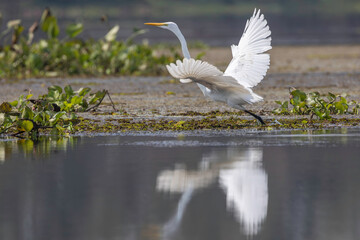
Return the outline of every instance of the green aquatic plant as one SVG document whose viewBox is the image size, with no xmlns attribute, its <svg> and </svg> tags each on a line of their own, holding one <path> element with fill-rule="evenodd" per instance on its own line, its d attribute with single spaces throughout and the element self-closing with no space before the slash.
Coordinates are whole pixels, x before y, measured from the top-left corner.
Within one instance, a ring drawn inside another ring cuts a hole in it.
<svg viewBox="0 0 360 240">
<path fill-rule="evenodd" d="M 91 89 L 88 87 L 84 88 L 74 91 L 70 85 L 65 86 L 63 90 L 60 86 L 55 86 L 48 87 L 48 93 L 39 97 L 39 99 L 35 100 L 29 100 L 34 104 L 34 107 L 42 111 L 46 110 L 50 110 L 70 112 L 85 112 L 91 110 L 94 106 L 98 106 L 107 94 L 107 90 L 98 91 L 95 93 L 90 93 Z"/>
<path fill-rule="evenodd" d="M 65 86 L 63 90 L 60 86 L 53 86 L 48 88 L 48 93 L 43 95 L 36 99 L 32 99 L 33 95 L 29 94 L 25 96 L 21 96 L 16 100 L 12 102 L 3 102 L 0 106 L 0 134 L 11 132 L 15 135 L 24 134 L 29 137 L 33 138 L 37 137 L 41 129 L 51 129 L 52 134 L 61 135 L 67 132 L 74 132 L 73 126 L 77 123 L 77 116 L 74 112 L 84 112 L 92 110 L 98 107 L 108 93 L 106 90 L 98 91 L 90 94 L 91 88 L 82 88 L 76 91 L 75 91 L 69 86 Z"/>
<path fill-rule="evenodd" d="M 276 114 L 283 115 L 293 114 L 298 115 L 310 115 L 311 117 L 316 116 L 320 119 L 331 119 L 331 115 L 342 114 L 359 114 L 360 104 L 354 100 L 350 101 L 346 99 L 346 95 L 341 95 L 337 94 L 329 93 L 323 96 L 318 92 L 314 92 L 306 93 L 300 90 L 296 89 L 292 89 L 290 92 L 290 101 L 275 101 L 280 106 L 272 111 Z"/>
<path fill-rule="evenodd" d="M 146 32 L 142 29 L 134 29 L 133 34 L 126 39 L 121 41 L 117 41 L 117 35 L 120 30 L 119 24 L 112 27 L 104 37 L 98 40 L 90 39 L 84 40 L 79 37 L 84 29 L 83 23 L 71 23 L 65 28 L 66 37 L 62 39 L 59 38 L 61 31 L 57 21 L 56 17 L 52 15 L 48 8 L 43 13 L 39 23 L 35 22 L 28 30 L 28 35 L 24 35 L 24 27 L 19 19 L 8 21 L 7 28 L 0 33 L 0 78 L 52 77 L 60 77 L 79 75 L 93 76 L 114 75 L 162 75 L 166 70 L 163 66 L 172 62 L 179 57 L 176 48 L 166 53 L 161 53 L 148 45 L 146 41 L 139 43 L 134 43 L 134 38 Z M 38 28 L 46 34 L 47 38 L 33 42 L 34 36 Z"/>
</svg>

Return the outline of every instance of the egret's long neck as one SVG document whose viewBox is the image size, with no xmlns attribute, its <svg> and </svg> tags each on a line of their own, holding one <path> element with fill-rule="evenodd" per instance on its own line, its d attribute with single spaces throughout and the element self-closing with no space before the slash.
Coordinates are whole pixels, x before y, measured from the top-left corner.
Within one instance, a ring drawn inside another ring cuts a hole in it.
<svg viewBox="0 0 360 240">
<path fill-rule="evenodd" d="M 182 50 L 182 54 L 183 52 L 184 57 L 188 59 L 191 58 L 187 45 L 186 41 L 183 35 L 180 30 L 181 29 L 177 29 L 173 31 L 174 33 L 178 38 L 181 44 Z"/>
<path fill-rule="evenodd" d="M 181 44 L 183 54 L 185 58 L 189 59 L 191 58 L 187 45 L 186 41 L 183 35 L 180 30 L 180 29 L 176 28 L 178 29 L 173 30 L 174 33 L 178 38 Z M 197 84 L 198 86 L 201 90 L 206 97 L 210 89 L 208 89 L 204 86 L 198 83 Z"/>
</svg>

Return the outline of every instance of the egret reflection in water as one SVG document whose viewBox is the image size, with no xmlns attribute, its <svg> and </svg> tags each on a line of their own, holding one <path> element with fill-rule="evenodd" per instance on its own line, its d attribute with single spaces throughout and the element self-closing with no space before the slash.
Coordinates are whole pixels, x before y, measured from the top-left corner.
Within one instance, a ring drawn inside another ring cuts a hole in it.
<svg viewBox="0 0 360 240">
<path fill-rule="evenodd" d="M 235 154 L 231 157 L 235 160 L 238 156 L 238 161 L 234 161 L 229 168 L 220 170 L 219 179 L 220 184 L 226 194 L 228 209 L 233 211 L 236 218 L 242 225 L 246 235 L 254 235 L 259 232 L 261 224 L 265 219 L 267 213 L 268 201 L 268 188 L 267 175 L 261 164 L 262 158 L 262 149 L 250 149 L 242 155 L 235 155 L 236 153 L 230 151 L 230 155 Z"/>
<path fill-rule="evenodd" d="M 267 214 L 268 200 L 268 185 L 267 174 L 262 166 L 263 149 L 259 148 L 238 149 L 229 147 L 224 151 L 213 151 L 209 154 L 203 155 L 201 163 L 197 170 L 186 170 L 185 166 L 176 166 L 174 170 L 165 170 L 160 173 L 157 178 L 157 191 L 164 192 L 169 192 L 175 194 L 181 194 L 175 214 L 171 217 L 163 227 L 163 238 L 170 239 L 172 235 L 176 233 L 181 223 L 182 218 L 188 204 L 192 198 L 196 197 L 196 190 L 210 186 L 210 184 L 217 182 L 223 190 L 226 196 L 227 205 L 227 209 L 234 214 L 236 220 L 242 227 L 244 234 L 251 236 L 256 234 L 260 231 L 262 222 L 265 220 Z"/>
</svg>

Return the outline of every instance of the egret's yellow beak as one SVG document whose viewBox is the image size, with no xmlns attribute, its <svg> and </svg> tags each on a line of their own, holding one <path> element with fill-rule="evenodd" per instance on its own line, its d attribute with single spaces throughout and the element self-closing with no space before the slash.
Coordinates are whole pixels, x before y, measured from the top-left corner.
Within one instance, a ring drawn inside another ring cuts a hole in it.
<svg viewBox="0 0 360 240">
<path fill-rule="evenodd" d="M 151 23 L 143 23 L 146 25 L 159 26 L 165 26 L 168 24 L 164 23 L 153 23 L 149 22 Z"/>
</svg>

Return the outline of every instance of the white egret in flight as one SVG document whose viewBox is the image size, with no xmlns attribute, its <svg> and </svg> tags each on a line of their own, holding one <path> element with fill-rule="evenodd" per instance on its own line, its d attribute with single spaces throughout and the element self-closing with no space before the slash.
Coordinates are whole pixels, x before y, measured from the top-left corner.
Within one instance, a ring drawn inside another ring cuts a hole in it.
<svg viewBox="0 0 360 240">
<path fill-rule="evenodd" d="M 252 104 L 264 99 L 250 89 L 262 81 L 269 67 L 270 62 L 270 58 L 269 54 L 263 53 L 271 49 L 271 32 L 263 15 L 255 9 L 252 17 L 247 22 L 242 36 L 237 46 L 232 44 L 231 49 L 233 58 L 224 73 L 214 66 L 204 61 L 192 59 L 188 50 L 186 41 L 176 23 L 172 22 L 156 23 L 144 23 L 147 25 L 157 26 L 171 31 L 177 36 L 180 41 L 184 57 L 183 61 L 177 59 L 176 64 L 172 63 L 166 66 L 169 72 L 174 78 L 178 78 L 183 83 L 195 82 L 200 88 L 204 95 L 215 101 L 224 102 L 236 109 L 242 110 L 256 118 L 263 124 L 265 124 L 261 117 L 245 109 L 243 105 L 248 104 Z"/>
</svg>

